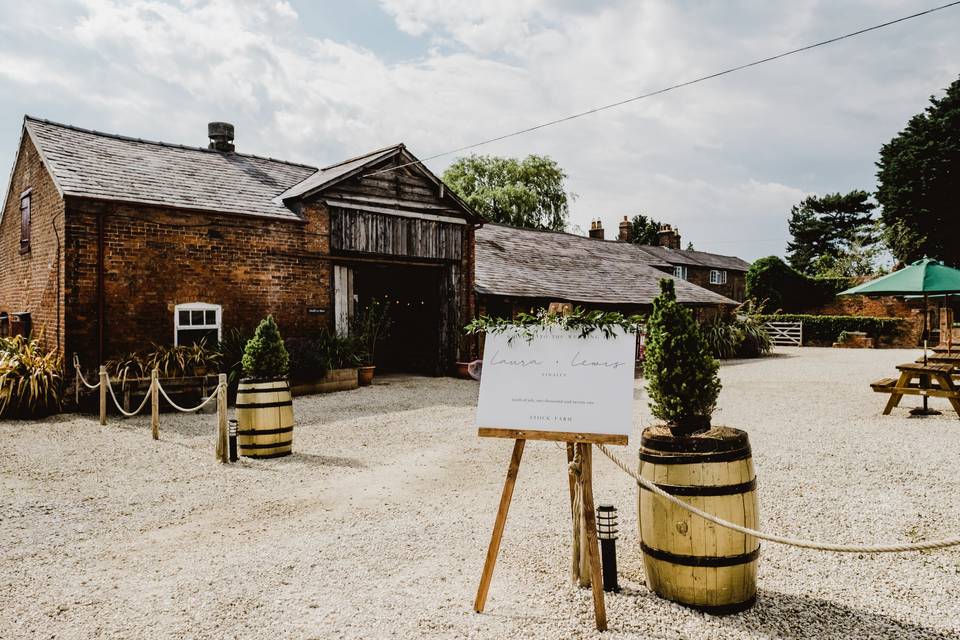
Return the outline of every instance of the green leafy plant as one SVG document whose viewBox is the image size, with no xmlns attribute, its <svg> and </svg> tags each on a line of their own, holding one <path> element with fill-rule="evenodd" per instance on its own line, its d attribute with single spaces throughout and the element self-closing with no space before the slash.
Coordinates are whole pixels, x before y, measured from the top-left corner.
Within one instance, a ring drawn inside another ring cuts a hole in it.
<svg viewBox="0 0 960 640">
<path fill-rule="evenodd" d="M 719 364 L 710 354 L 709 347 L 690 310 L 677 302 L 673 281 L 665 278 L 660 281 L 661 292 L 654 301 L 653 309 L 647 324 L 647 338 L 644 365 L 653 416 L 665 420 L 674 435 L 687 435 L 709 429 L 711 418 L 721 386 L 717 372 Z"/>
<path fill-rule="evenodd" d="M 228 384 L 232 386 L 238 383 L 243 371 L 242 359 L 246 345 L 252 335 L 236 327 L 232 327 L 224 332 L 217 349 L 220 354 L 221 367 L 220 371 L 228 375 Z"/>
<path fill-rule="evenodd" d="M 509 332 L 514 334 L 510 339 L 519 336 L 529 341 L 537 333 L 545 328 L 556 327 L 567 330 L 579 331 L 582 338 L 596 331 L 601 331 L 605 337 L 611 337 L 616 329 L 621 329 L 629 333 L 635 333 L 643 330 L 645 319 L 638 315 L 625 316 L 621 313 L 596 310 L 588 311 L 576 306 L 570 314 L 551 313 L 546 309 L 539 309 L 532 313 L 521 312 L 513 318 L 495 318 L 487 316 L 481 316 L 466 325 L 465 330 L 468 334 L 487 333 L 502 333 Z"/>
<path fill-rule="evenodd" d="M 253 337 L 246 344 L 242 361 L 243 370 L 244 374 L 250 377 L 265 378 L 273 378 L 286 376 L 289 369 L 289 355 L 285 347 L 277 325 L 272 315 L 268 315 L 257 327 Z"/>
<path fill-rule="evenodd" d="M 711 354 L 716 358 L 725 359 L 734 358 L 737 354 L 743 341 L 744 337 L 735 320 L 726 319 L 716 315 L 703 323 L 701 327 L 702 334 Z"/>
<path fill-rule="evenodd" d="M 58 350 L 44 351 L 41 347 L 39 339 L 28 339 L 21 336 L 0 340 L 0 416 L 36 417 L 59 411 L 62 405 L 62 359 Z"/>
<path fill-rule="evenodd" d="M 351 337 L 339 335 L 328 329 L 323 329 L 312 337 L 288 340 L 286 344 L 290 357 L 290 376 L 299 381 L 313 381 L 321 378 L 329 371 L 335 369 L 358 367 L 361 361 L 359 353 L 360 347 L 358 341 Z"/>
<path fill-rule="evenodd" d="M 220 351 L 207 346 L 204 339 L 198 343 L 176 346 L 152 344 L 148 351 L 136 352 L 108 360 L 104 363 L 111 378 L 118 381 L 121 388 L 125 387 L 131 380 L 149 378 L 152 370 L 156 368 L 160 377 L 167 378 L 189 377 L 218 370 L 222 357 Z"/>
<path fill-rule="evenodd" d="M 104 363 L 110 377 L 118 382 L 121 389 L 125 387 L 130 380 L 148 377 L 150 376 L 150 367 L 148 363 L 148 359 L 145 355 L 135 352 L 109 360 Z"/>
<path fill-rule="evenodd" d="M 389 312 L 390 307 L 388 302 L 382 302 L 377 299 L 372 299 L 366 307 L 355 315 L 351 328 L 351 333 L 357 342 L 357 354 L 362 362 L 368 366 L 375 364 L 375 354 L 377 345 L 388 336 L 392 325 L 392 319 Z"/>
</svg>

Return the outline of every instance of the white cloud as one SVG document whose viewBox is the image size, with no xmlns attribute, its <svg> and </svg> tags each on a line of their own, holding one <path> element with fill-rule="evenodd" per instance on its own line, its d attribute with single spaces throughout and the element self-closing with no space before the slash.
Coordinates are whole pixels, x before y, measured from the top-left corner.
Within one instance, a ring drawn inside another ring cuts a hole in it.
<svg viewBox="0 0 960 640">
<path fill-rule="evenodd" d="M 17 3 L 0 30 L 0 91 L 19 98 L 18 107 L 37 115 L 59 114 L 77 125 L 178 142 L 204 144 L 205 122 L 222 119 L 236 123 L 239 150 L 322 164 L 401 140 L 422 157 L 661 87 L 916 10 L 920 0 L 880 5 L 869 3 L 841 6 L 808 0 L 785 5 L 751 2 L 681 5 L 663 0 L 615 1 L 583 6 L 537 0 L 508 1 L 381 0 L 398 29 L 425 42 L 421 55 L 396 62 L 381 51 L 356 45 L 355 33 L 320 38 L 294 3 L 271 0 L 85 0 L 77 5 L 58 0 Z M 622 215 L 641 211 L 679 226 L 698 248 L 755 257 L 783 250 L 788 209 L 806 193 L 871 188 L 876 150 L 925 104 L 927 96 L 956 78 L 960 42 L 953 36 L 960 11 L 926 19 L 480 148 L 477 152 L 510 155 L 549 153 L 568 171 L 570 189 L 579 194 L 571 221 L 583 227 L 598 215 L 611 230 Z M 453 158 L 445 157 L 429 164 L 439 172 Z"/>
</svg>

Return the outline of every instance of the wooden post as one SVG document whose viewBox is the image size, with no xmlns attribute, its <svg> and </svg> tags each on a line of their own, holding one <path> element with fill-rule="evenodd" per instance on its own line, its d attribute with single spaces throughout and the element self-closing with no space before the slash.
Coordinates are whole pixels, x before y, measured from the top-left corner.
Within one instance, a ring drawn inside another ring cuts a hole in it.
<svg viewBox="0 0 960 640">
<path fill-rule="evenodd" d="M 581 545 L 585 547 L 589 562 L 589 571 L 594 605 L 596 626 L 598 630 L 603 631 L 607 630 L 607 624 L 597 534 L 596 515 L 594 505 L 592 487 L 592 444 L 582 442 L 579 446 L 581 452 L 582 510 L 586 538 L 581 540 Z"/>
<path fill-rule="evenodd" d="M 503 490 L 479 586 L 474 607 L 475 611 L 479 613 L 483 611 L 489 587 L 491 581 L 512 496 L 525 443 L 525 439 L 517 439 L 515 443 Z"/>
<path fill-rule="evenodd" d="M 124 410 L 129 413 L 131 405 L 131 392 L 130 385 L 124 384 L 123 399 L 124 406 Z"/>
<path fill-rule="evenodd" d="M 217 457 L 221 463 L 227 463 L 229 459 L 228 454 L 228 418 L 227 395 L 227 374 L 219 374 L 219 384 L 217 390 L 217 416 L 218 424 L 216 453 Z"/>
<path fill-rule="evenodd" d="M 107 389 L 108 379 L 106 366 L 101 365 L 99 369 L 99 388 L 100 394 L 99 399 L 100 421 L 100 425 L 106 425 L 107 421 Z"/>
<path fill-rule="evenodd" d="M 575 582 L 579 583 L 580 577 L 579 562 L 580 554 L 580 548 L 576 541 L 579 539 L 578 533 L 579 525 L 579 512 L 577 509 L 576 497 L 578 489 L 577 482 L 573 473 L 568 469 L 568 483 L 571 511 L 571 519 L 573 531 L 572 559 L 571 564 L 571 579 Z M 575 445 L 571 442 L 566 442 L 568 466 L 573 463 L 575 456 L 574 449 Z"/>
<path fill-rule="evenodd" d="M 159 390 L 158 369 L 154 368 L 151 372 L 151 383 L 149 391 L 151 395 L 151 423 L 152 437 L 155 441 L 159 439 Z"/>
</svg>

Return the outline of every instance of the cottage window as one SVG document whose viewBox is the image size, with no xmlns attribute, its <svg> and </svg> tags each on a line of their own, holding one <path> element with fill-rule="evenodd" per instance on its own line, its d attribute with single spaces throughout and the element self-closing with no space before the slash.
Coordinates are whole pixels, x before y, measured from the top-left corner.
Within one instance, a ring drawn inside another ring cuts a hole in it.
<svg viewBox="0 0 960 640">
<path fill-rule="evenodd" d="M 31 247 L 31 192 L 28 190 L 21 195 L 20 202 L 21 221 L 20 248 L 21 253 L 29 252 Z"/>
<path fill-rule="evenodd" d="M 710 284 L 722 285 L 727 283 L 727 272 L 724 270 L 710 270 Z"/>
<path fill-rule="evenodd" d="M 687 266 L 678 265 L 673 267 L 673 275 L 677 278 L 684 280 L 687 280 Z"/>
<path fill-rule="evenodd" d="M 197 302 L 176 305 L 174 315 L 175 332 L 174 337 L 174 345 L 185 345 L 196 344 L 204 340 L 207 346 L 214 346 L 220 342 L 222 335 L 222 306 L 213 304 Z"/>
</svg>

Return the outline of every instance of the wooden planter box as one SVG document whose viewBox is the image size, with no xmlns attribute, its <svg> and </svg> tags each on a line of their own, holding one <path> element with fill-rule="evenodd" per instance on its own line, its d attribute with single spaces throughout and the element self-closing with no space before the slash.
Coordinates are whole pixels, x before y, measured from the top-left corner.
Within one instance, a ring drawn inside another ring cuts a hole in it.
<svg viewBox="0 0 960 640">
<path fill-rule="evenodd" d="M 354 389 L 358 388 L 358 371 L 355 367 L 346 369 L 338 369 L 329 371 L 325 376 L 316 382 L 308 383 L 296 383 L 291 386 L 291 393 L 294 397 Z"/>
<path fill-rule="evenodd" d="M 873 338 L 868 336 L 863 332 L 848 332 L 846 342 L 834 342 L 832 346 L 836 348 L 875 348 L 875 342 Z"/>
</svg>

